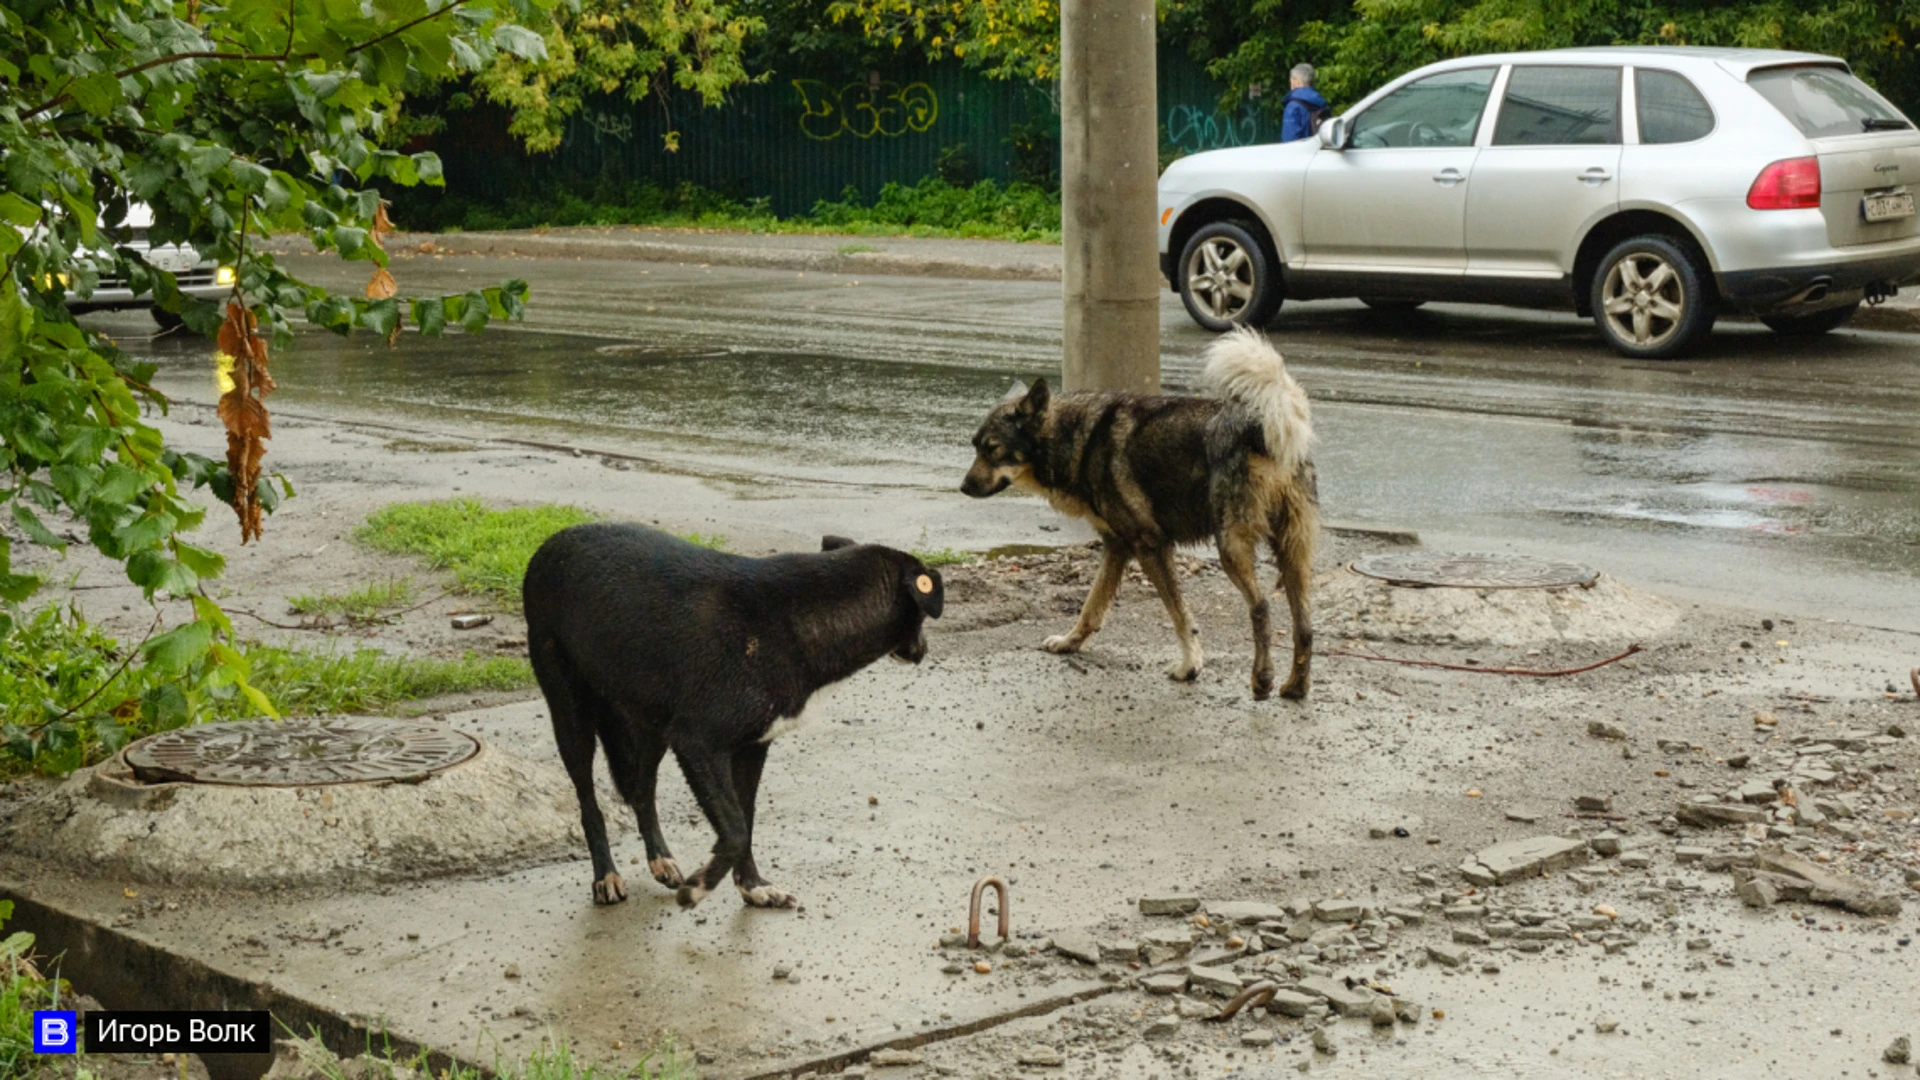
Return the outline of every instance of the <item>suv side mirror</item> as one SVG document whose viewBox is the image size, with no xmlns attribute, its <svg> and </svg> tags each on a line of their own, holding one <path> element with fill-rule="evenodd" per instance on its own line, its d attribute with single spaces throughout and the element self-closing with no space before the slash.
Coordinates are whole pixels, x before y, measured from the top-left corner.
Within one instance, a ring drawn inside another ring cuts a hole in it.
<svg viewBox="0 0 1920 1080">
<path fill-rule="evenodd" d="M 1343 150 L 1347 142 L 1349 123 L 1346 117 L 1330 117 L 1321 124 L 1318 130 L 1318 135 L 1321 145 L 1325 148 L 1335 150 Z"/>
</svg>

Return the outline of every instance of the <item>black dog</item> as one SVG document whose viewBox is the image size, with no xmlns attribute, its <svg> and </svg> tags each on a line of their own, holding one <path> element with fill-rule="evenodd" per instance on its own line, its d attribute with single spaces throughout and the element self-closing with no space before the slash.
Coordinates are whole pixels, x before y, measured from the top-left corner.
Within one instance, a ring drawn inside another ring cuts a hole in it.
<svg viewBox="0 0 1920 1080">
<path fill-rule="evenodd" d="M 559 751 L 577 791 L 594 873 L 593 897 L 601 905 L 623 901 L 627 892 L 613 860 L 592 784 L 596 741 L 605 748 L 614 783 L 637 814 L 652 875 L 690 908 L 719 885 L 730 870 L 748 905 L 792 908 L 798 900 L 761 878 L 750 850 L 756 795 L 770 740 L 794 726 L 813 692 L 853 674 L 886 654 L 916 664 L 925 656 L 924 619 L 942 614 L 941 576 L 907 553 L 835 537 L 824 538 L 822 553 L 750 558 L 717 552 L 635 524 L 589 524 L 563 530 L 547 540 L 531 560 L 522 586 L 532 664 L 549 706 Z M 655 780 L 666 751 L 672 750 L 698 803 L 718 836 L 710 862 L 684 880 L 667 847 L 655 811 Z"/>
</svg>

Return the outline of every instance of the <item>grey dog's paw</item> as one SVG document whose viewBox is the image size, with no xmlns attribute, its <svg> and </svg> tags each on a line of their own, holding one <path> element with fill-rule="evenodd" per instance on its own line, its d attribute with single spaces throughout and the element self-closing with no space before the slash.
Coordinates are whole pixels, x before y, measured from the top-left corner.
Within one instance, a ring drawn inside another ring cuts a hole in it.
<svg viewBox="0 0 1920 1080">
<path fill-rule="evenodd" d="M 669 857 L 661 857 L 649 861 L 648 868 L 654 879 L 662 885 L 670 889 L 676 889 L 684 883 L 684 877 L 673 858 Z"/>
<path fill-rule="evenodd" d="M 600 905 L 611 905 L 625 901 L 628 895 L 621 875 L 617 872 L 609 872 L 605 877 L 593 883 L 592 890 L 594 902 Z"/>
</svg>

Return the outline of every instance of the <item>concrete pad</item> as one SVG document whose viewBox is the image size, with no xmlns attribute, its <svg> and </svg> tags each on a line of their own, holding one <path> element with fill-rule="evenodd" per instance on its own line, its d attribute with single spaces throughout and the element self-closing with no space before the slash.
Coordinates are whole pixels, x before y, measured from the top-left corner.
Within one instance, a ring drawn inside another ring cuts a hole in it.
<svg viewBox="0 0 1920 1080">
<path fill-rule="evenodd" d="M 583 845 L 573 787 L 556 764 L 529 761 L 485 744 L 473 758 L 419 782 L 283 787 L 138 782 L 120 756 L 76 774 L 14 815 L 0 831 L 0 843 L 117 880 L 215 888 L 326 887 L 480 872 L 492 873 L 571 858 Z"/>
<path fill-rule="evenodd" d="M 1524 647 L 1551 644 L 1618 646 L 1653 643 L 1674 633 L 1681 623 L 1680 609 L 1667 600 L 1629 587 L 1604 574 L 1590 586 L 1543 589 L 1413 588 L 1398 586 L 1342 568 L 1317 579 L 1316 611 L 1330 633 L 1350 638 L 1429 645 Z"/>
</svg>

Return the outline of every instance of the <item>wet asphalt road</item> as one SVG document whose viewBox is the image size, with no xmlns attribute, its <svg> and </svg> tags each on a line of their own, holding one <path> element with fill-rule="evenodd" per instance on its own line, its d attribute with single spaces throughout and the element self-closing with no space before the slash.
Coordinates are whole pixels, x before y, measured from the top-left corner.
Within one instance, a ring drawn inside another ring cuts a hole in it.
<svg viewBox="0 0 1920 1080">
<path fill-rule="evenodd" d="M 1812 342 L 1781 339 L 1752 323 L 1725 322 L 1702 356 L 1676 364 L 1623 360 L 1601 347 L 1589 323 L 1572 316 L 1447 305 L 1391 318 L 1351 303 L 1289 304 L 1270 332 L 1316 403 L 1322 496 L 1332 519 L 1418 529 L 1429 547 L 1524 551 L 1576 559 L 1669 594 L 1920 631 L 1920 338 L 1912 335 L 1845 331 Z M 850 485 L 953 501 L 975 423 L 1013 378 L 1057 372 L 1061 330 L 1057 284 L 842 275 L 630 262 L 415 256 L 394 261 L 403 292 L 460 291 L 517 275 L 533 284 L 527 323 L 503 333 L 403 341 L 400 348 L 315 333 L 275 360 L 280 410 L 400 423 L 424 431 L 486 431 L 640 455 L 680 471 L 806 488 Z M 1162 306 L 1164 382 L 1173 390 L 1192 386 L 1206 341 L 1169 293 Z M 200 345 L 126 342 L 162 361 L 161 388 L 188 398 L 212 398 Z M 347 290 L 364 279 L 365 265 L 299 256 L 284 261 L 313 281 Z M 116 316 L 109 325 L 127 334 L 146 332 L 140 316 Z"/>
</svg>

